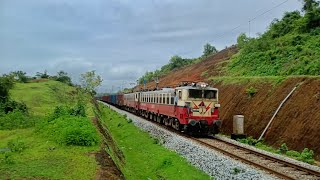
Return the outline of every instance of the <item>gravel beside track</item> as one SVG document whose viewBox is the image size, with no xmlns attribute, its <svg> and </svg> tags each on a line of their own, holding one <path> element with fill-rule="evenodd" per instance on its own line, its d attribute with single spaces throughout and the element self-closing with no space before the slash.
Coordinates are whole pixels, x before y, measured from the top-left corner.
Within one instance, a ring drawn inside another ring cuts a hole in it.
<svg viewBox="0 0 320 180">
<path fill-rule="evenodd" d="M 138 127 L 145 131 L 149 132 L 152 137 L 159 139 L 160 143 L 167 148 L 176 152 L 187 159 L 190 163 L 201 170 L 205 172 L 216 179 L 279 179 L 271 175 L 260 170 L 224 155 L 200 144 L 190 139 L 169 131 L 157 125 L 142 118 L 132 114 L 109 105 L 107 106 L 121 114 L 126 114 L 128 118 L 132 119 L 132 122 Z"/>
</svg>

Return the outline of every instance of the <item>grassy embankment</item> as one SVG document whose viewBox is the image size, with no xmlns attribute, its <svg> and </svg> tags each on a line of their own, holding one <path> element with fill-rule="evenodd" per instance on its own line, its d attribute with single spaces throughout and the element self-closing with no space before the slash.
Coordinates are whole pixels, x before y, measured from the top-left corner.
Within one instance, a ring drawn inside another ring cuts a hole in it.
<svg viewBox="0 0 320 180">
<path fill-rule="evenodd" d="M 110 142 L 120 149 L 113 149 L 114 145 L 109 144 L 109 148 L 106 149 L 116 163 L 122 171 L 127 179 L 209 179 L 209 176 L 194 167 L 183 158 L 174 152 L 165 148 L 155 139 L 151 137 L 148 133 L 144 132 L 136 127 L 131 123 L 132 121 L 105 106 L 100 103 L 99 108 L 101 112 L 99 116 L 105 129 L 106 128 L 113 138 L 113 142 Z"/>
<path fill-rule="evenodd" d="M 64 123 L 61 119 L 55 120 L 51 118 L 52 121 L 46 121 L 57 105 L 67 105 L 71 106 L 75 104 L 75 89 L 62 83 L 54 81 L 48 81 L 37 83 L 24 83 L 26 84 L 17 83 L 11 93 L 11 98 L 19 101 L 23 101 L 28 106 L 30 115 L 33 120 L 35 125 L 31 127 L 23 129 L 14 128 L 13 130 L 0 130 L 0 147 L 2 151 L 0 154 L 0 179 L 81 179 L 93 179 L 96 174 L 97 166 L 94 155 L 90 155 L 91 152 L 97 151 L 99 147 L 98 143 L 91 146 L 82 146 L 68 145 L 67 141 L 63 141 L 62 136 L 58 136 L 57 131 L 64 135 L 72 134 L 71 129 L 72 124 Z M 83 118 L 81 123 L 85 124 L 88 129 L 94 130 L 89 118 Z M 73 116 L 68 118 L 74 120 L 78 117 Z M 92 112 L 87 115 L 93 115 Z"/>
</svg>

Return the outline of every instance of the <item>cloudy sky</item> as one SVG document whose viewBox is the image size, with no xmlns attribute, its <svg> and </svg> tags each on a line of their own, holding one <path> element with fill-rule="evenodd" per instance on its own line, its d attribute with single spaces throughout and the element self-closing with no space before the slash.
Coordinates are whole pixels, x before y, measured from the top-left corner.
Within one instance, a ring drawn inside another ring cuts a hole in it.
<svg viewBox="0 0 320 180">
<path fill-rule="evenodd" d="M 239 1 L 231 0 L 116 0 L 88 0 L 84 1 L 78 0 L 0 0 L 0 74 L 16 70 L 23 70 L 30 75 L 47 70 L 51 75 L 60 70 L 66 70 L 76 82 L 80 74 L 90 70 L 96 70 L 102 77 L 104 81 L 100 91 L 104 91 L 117 90 L 121 87 L 129 87 L 131 83 L 148 70 L 154 70 L 167 63 L 172 55 L 180 55 L 184 57 L 197 57 L 201 55 L 204 44 L 208 42 L 220 49 L 235 43 L 237 35 L 242 32 L 249 32 L 248 20 L 257 17 L 251 22 L 250 31 L 251 36 L 265 31 L 271 21 L 275 18 L 280 18 L 285 11 L 299 10 L 303 6 L 300 0 L 243 0 Z M 277 7 L 281 2 L 286 2 Z"/>
</svg>

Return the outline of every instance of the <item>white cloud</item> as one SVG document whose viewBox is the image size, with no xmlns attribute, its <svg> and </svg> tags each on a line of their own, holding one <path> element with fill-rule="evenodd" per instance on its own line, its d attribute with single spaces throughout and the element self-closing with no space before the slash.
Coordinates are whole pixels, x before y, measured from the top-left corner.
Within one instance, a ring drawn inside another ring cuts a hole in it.
<svg viewBox="0 0 320 180">
<path fill-rule="evenodd" d="M 247 20 L 280 3 L 276 0 L 263 0 L 259 1 L 251 0 L 236 1 L 232 0 L 219 1 L 207 0 L 196 1 L 192 0 L 158 1 L 143 0 L 139 1 L 121 0 L 110 0 L 106 1 L 100 0 L 85 1 L 71 0 L 32 0 L 28 1 L 12 0 L 1 0 L 0 18 L 1 22 L 0 35 L 0 48 L 1 74 L 14 70 L 23 70 L 33 76 L 35 72 L 47 70 L 53 74 L 60 70 L 67 71 L 76 80 L 81 73 L 95 69 L 105 81 L 101 89 L 107 89 L 113 86 L 124 86 L 122 81 L 133 81 L 147 71 L 155 70 L 169 61 L 169 57 L 176 54 L 187 57 L 196 57 L 201 55 L 203 45 L 208 42 L 220 49 L 235 42 L 236 38 L 239 33 L 248 31 Z M 299 0 L 288 1 L 283 5 L 256 19 L 251 25 L 251 35 L 263 31 L 274 18 L 280 18 L 285 11 L 290 11 L 302 8 Z M 240 24 L 244 24 L 238 30 L 228 32 L 233 28 Z"/>
</svg>

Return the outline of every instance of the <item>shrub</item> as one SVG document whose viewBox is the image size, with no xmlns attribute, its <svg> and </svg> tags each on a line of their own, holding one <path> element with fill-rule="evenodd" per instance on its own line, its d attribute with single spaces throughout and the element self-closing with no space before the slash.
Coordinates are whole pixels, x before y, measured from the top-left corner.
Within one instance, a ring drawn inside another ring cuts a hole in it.
<svg viewBox="0 0 320 180">
<path fill-rule="evenodd" d="M 240 169 L 236 167 L 234 168 L 233 169 L 233 174 L 237 175 L 237 174 L 241 173 L 241 169 Z"/>
<path fill-rule="evenodd" d="M 25 142 L 19 139 L 13 139 L 15 140 L 10 140 L 7 144 L 8 148 L 13 152 L 19 152 L 19 153 L 26 149 L 27 146 L 26 146 Z"/>
<path fill-rule="evenodd" d="M 20 111 L 16 110 L 13 111 L 8 113 L 1 116 L 0 117 L 0 130 L 10 130 L 17 129 L 26 128 L 34 126 L 35 122 L 33 118 Z"/>
<path fill-rule="evenodd" d="M 7 164 L 14 164 L 13 153 L 11 152 L 4 152 L 4 162 Z"/>
<path fill-rule="evenodd" d="M 79 116 L 86 117 L 85 106 L 82 104 L 78 104 L 72 108 L 69 109 L 70 115 Z"/>
<path fill-rule="evenodd" d="M 69 115 L 64 115 L 50 121 L 45 121 L 38 125 L 38 130 L 52 139 L 61 144 L 69 145 L 90 146 L 97 144 L 99 140 L 99 138 L 95 128 L 94 127 L 89 118 Z"/>
<path fill-rule="evenodd" d="M 286 155 L 292 157 L 296 157 L 296 158 L 300 157 L 300 153 L 296 151 L 292 150 L 290 150 L 286 152 Z"/>
<path fill-rule="evenodd" d="M 245 138 L 241 139 L 238 139 L 236 140 L 242 143 L 254 146 L 254 145 L 258 143 L 258 140 L 257 140 L 250 136 L 250 137 Z"/>
<path fill-rule="evenodd" d="M 257 89 L 251 86 L 252 87 L 247 88 L 246 91 L 246 92 L 248 95 L 250 97 L 255 96 L 253 95 L 257 93 Z"/>
<path fill-rule="evenodd" d="M 281 144 L 281 145 L 278 150 L 278 154 L 279 153 L 285 154 L 288 150 L 288 148 L 286 144 L 286 143 L 285 143 Z"/>
<path fill-rule="evenodd" d="M 161 141 L 157 138 L 153 138 L 153 144 L 159 144 L 160 142 Z"/>
<path fill-rule="evenodd" d="M 309 148 L 306 148 L 301 152 L 300 159 L 301 160 L 308 163 L 313 164 L 314 162 L 314 153 L 313 151 L 308 149 Z"/>
<path fill-rule="evenodd" d="M 85 106 L 81 104 L 77 104 L 77 105 L 73 107 L 65 106 L 56 106 L 53 112 L 53 113 L 48 116 L 48 121 L 51 121 L 58 118 L 63 116 L 70 115 L 77 116 L 86 117 Z"/>
<path fill-rule="evenodd" d="M 132 123 L 132 119 L 129 118 L 127 121 L 128 123 Z"/>
<path fill-rule="evenodd" d="M 21 102 L 19 102 L 12 100 L 8 100 L 8 101 L 4 103 L 1 105 L 1 109 L 6 113 L 13 112 L 11 111 L 18 110 L 26 114 L 28 114 L 28 109 L 25 103 Z"/>
</svg>

